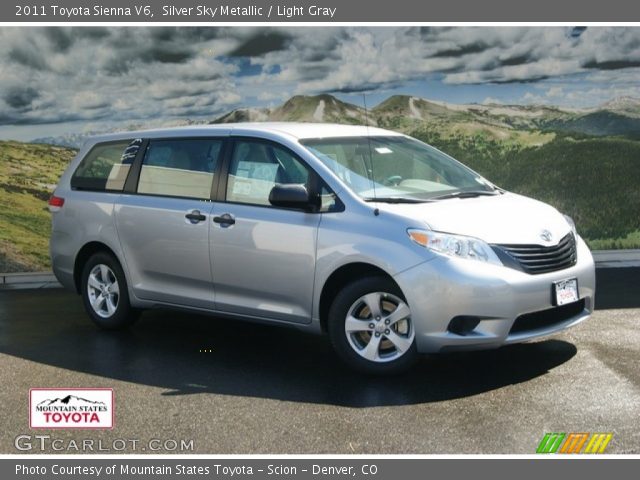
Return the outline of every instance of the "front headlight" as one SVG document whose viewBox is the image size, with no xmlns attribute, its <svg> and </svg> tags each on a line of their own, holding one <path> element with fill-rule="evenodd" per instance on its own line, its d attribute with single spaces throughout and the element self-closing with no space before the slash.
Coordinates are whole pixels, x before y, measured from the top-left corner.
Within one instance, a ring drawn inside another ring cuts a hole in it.
<svg viewBox="0 0 640 480">
<path fill-rule="evenodd" d="M 503 265 L 496 254 L 486 242 L 476 238 L 418 229 L 408 229 L 407 232 L 411 240 L 421 246 L 438 253 L 453 257 L 480 261 L 490 263 L 497 265 Z"/>
<path fill-rule="evenodd" d="M 570 216 L 563 214 L 563 216 L 569 225 L 574 235 L 578 234 L 577 233 L 575 223 L 573 219 Z"/>
</svg>

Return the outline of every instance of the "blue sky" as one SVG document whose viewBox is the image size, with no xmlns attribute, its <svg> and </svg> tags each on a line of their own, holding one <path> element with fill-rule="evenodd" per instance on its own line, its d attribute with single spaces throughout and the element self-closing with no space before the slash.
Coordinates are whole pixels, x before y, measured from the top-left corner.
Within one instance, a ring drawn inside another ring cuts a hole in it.
<svg viewBox="0 0 640 480">
<path fill-rule="evenodd" d="M 330 93 L 346 101 L 362 105 L 363 93 L 370 108 L 393 94 L 406 94 L 453 103 L 547 104 L 571 108 L 589 108 L 621 96 L 640 97 L 640 27 L 623 27 L 307 27 L 291 28 L 217 27 L 203 28 L 185 27 L 41 27 L 0 28 L 0 138 L 24 140 L 70 133 L 173 124 L 188 121 L 210 120 L 238 107 L 277 106 L 292 96 Z"/>
</svg>

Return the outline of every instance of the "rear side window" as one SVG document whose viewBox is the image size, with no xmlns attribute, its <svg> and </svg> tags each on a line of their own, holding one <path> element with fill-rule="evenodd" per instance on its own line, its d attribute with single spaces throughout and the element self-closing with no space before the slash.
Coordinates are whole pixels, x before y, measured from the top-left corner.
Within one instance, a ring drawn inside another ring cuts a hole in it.
<svg viewBox="0 0 640 480">
<path fill-rule="evenodd" d="M 122 191 L 132 162 L 141 144 L 141 139 L 105 143 L 94 146 L 81 162 L 71 178 L 71 187 L 75 189 L 105 191 Z"/>
<path fill-rule="evenodd" d="M 187 140 L 164 140 L 152 141 L 149 145 L 144 157 L 140 173 L 137 193 L 203 199 L 209 199 L 223 141 L 219 139 L 189 139 Z"/>
</svg>

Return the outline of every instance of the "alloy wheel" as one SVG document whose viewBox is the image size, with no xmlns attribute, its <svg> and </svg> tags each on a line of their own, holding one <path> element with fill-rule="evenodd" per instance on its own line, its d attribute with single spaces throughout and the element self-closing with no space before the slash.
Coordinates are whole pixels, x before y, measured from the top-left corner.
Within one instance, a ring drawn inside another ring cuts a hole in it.
<svg viewBox="0 0 640 480">
<path fill-rule="evenodd" d="M 410 349 L 415 336 L 409 306 L 401 299 L 393 294 L 382 292 L 373 292 L 358 298 L 349 309 L 345 321 L 345 331 L 349 344 L 354 351 L 367 360 L 378 363 L 389 362 L 399 358 Z"/>
<path fill-rule="evenodd" d="M 118 281 L 113 271 L 107 265 L 99 264 L 92 268 L 89 274 L 87 282 L 87 293 L 89 298 L 89 302 L 94 312 L 102 318 L 109 318 L 116 312 L 120 296 Z"/>
</svg>

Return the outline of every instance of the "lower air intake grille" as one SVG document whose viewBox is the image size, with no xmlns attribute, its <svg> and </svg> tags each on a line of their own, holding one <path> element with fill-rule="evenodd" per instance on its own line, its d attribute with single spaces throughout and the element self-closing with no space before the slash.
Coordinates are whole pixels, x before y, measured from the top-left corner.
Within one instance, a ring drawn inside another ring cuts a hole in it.
<svg viewBox="0 0 640 480">
<path fill-rule="evenodd" d="M 518 269 L 530 274 L 541 274 L 561 270 L 575 265 L 577 259 L 576 242 L 573 233 L 568 233 L 556 246 L 545 246 L 529 244 L 504 244 L 492 245 L 492 247 L 505 266 Z"/>
<path fill-rule="evenodd" d="M 541 329 L 562 323 L 582 313 L 585 308 L 585 299 L 580 300 L 580 301 L 549 309 L 522 315 L 517 317 L 509 333 L 512 334 Z"/>
</svg>

